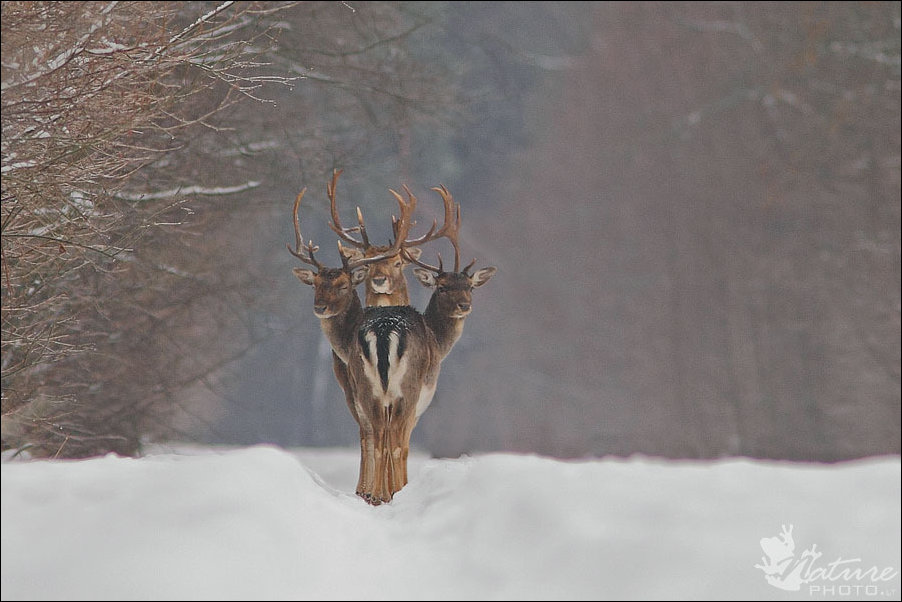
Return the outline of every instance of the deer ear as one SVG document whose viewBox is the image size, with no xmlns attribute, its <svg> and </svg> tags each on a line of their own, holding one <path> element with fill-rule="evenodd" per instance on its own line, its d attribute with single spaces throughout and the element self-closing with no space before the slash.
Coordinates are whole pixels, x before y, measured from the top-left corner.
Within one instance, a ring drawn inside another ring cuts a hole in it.
<svg viewBox="0 0 902 602">
<path fill-rule="evenodd" d="M 432 271 L 422 268 L 417 267 L 413 269 L 414 274 L 418 281 L 422 284 L 427 287 L 434 287 L 436 283 L 435 275 Z"/>
<path fill-rule="evenodd" d="M 415 247 L 407 249 L 404 250 L 406 254 L 416 260 L 418 260 L 422 253 L 422 249 Z"/>
<path fill-rule="evenodd" d="M 364 265 L 354 269 L 351 273 L 351 281 L 353 286 L 357 286 L 366 279 L 369 273 L 369 266 Z"/>
<path fill-rule="evenodd" d="M 300 281 L 306 284 L 313 286 L 315 282 L 315 278 L 316 274 L 312 271 L 308 269 L 302 268 L 293 268 L 294 273 Z"/>
<path fill-rule="evenodd" d="M 496 267 L 489 267 L 483 268 L 475 272 L 471 277 L 471 284 L 474 288 L 484 285 L 492 277 L 497 270 Z"/>
</svg>

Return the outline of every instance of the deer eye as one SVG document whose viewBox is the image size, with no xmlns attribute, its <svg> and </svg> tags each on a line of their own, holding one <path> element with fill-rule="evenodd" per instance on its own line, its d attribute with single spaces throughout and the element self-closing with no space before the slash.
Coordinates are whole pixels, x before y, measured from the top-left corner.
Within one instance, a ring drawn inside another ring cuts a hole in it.
<svg viewBox="0 0 902 602">
<path fill-rule="evenodd" d="M 399 260 L 394 263 L 394 267 L 398 268 L 401 267 L 402 263 L 400 260 Z"/>
</svg>

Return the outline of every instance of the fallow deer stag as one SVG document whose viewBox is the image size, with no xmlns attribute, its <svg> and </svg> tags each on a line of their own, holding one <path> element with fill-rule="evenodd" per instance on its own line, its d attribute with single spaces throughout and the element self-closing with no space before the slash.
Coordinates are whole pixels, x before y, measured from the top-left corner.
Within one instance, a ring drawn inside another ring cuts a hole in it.
<svg viewBox="0 0 902 602">
<path fill-rule="evenodd" d="M 360 428 L 361 460 L 357 493 L 374 506 L 389 501 L 406 483 L 410 436 L 419 418 L 430 403 L 434 394 L 441 363 L 461 334 L 465 317 L 471 312 L 471 290 L 487 282 L 496 268 L 486 268 L 469 275 L 473 262 L 460 273 L 457 235 L 460 224 L 459 205 L 454 219 L 447 219 L 440 233 L 451 241 L 455 249 L 455 272 L 445 273 L 440 265 L 436 268 L 407 257 L 425 269 L 416 271 L 421 282 L 436 288 L 424 315 L 408 306 L 369 307 L 362 310 L 354 285 L 365 279 L 368 262 L 381 260 L 390 252 L 397 252 L 409 229 L 413 202 L 406 203 L 395 193 L 403 216 L 396 222 L 394 246 L 383 254 L 351 261 L 342 253 L 343 268 L 325 268 L 312 255 L 318 249 L 311 241 L 304 246 L 296 213 L 303 191 L 295 202 L 296 257 L 318 268 L 318 272 L 296 268 L 297 278 L 315 288 L 315 311 L 338 359 L 347 366 L 345 388 L 349 407 Z M 450 195 L 444 187 L 438 190 L 449 207 L 455 208 Z"/>
<path fill-rule="evenodd" d="M 368 501 L 375 504 L 390 500 L 408 482 L 407 467 L 411 434 L 420 417 L 430 405 L 435 392 L 441 364 L 461 335 L 465 320 L 472 308 L 472 290 L 486 283 L 497 270 L 493 266 L 468 274 L 476 260 L 460 271 L 458 235 L 460 224 L 460 210 L 445 187 L 434 188 L 442 197 L 446 207 L 452 207 L 440 234 L 451 241 L 455 251 L 454 272 L 445 272 L 439 259 L 439 267 L 433 267 L 409 256 L 410 261 L 420 266 L 413 271 L 422 283 L 435 289 L 423 315 L 409 307 L 375 307 L 366 309 L 363 322 L 357 332 L 361 354 L 350 356 L 348 367 L 357 395 L 355 399 L 362 421 L 370 422 L 374 444 L 371 474 L 374 478 Z M 363 375 L 364 379 L 357 381 L 354 375 Z"/>
</svg>

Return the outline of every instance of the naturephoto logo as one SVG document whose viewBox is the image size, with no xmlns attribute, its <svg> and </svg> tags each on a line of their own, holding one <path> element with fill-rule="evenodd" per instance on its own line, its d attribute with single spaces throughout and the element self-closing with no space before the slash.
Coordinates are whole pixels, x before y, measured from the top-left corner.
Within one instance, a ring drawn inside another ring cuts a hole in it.
<svg viewBox="0 0 902 602">
<path fill-rule="evenodd" d="M 786 591 L 800 591 L 805 584 L 811 597 L 869 597 L 885 598 L 895 596 L 897 590 L 887 584 L 900 574 L 894 567 L 865 566 L 861 558 L 844 558 L 840 556 L 830 562 L 822 561 L 823 554 L 814 543 L 797 555 L 795 551 L 796 546 L 792 535 L 793 525 L 788 528 L 783 524 L 781 533 L 773 537 L 762 538 L 759 543 L 763 551 L 762 563 L 753 566 L 764 572 L 764 577 L 770 585 Z"/>
</svg>

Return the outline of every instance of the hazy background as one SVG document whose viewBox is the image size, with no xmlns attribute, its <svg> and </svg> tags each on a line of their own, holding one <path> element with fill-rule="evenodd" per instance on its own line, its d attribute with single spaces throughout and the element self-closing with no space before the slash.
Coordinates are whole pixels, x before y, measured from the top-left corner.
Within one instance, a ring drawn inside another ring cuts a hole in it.
<svg viewBox="0 0 902 602">
<path fill-rule="evenodd" d="M 148 384 L 148 397 L 167 400 L 164 436 L 213 443 L 274 443 L 286 446 L 356 446 L 358 430 L 331 373 L 330 353 L 312 311 L 312 291 L 292 275 L 290 207 L 300 188 L 307 187 L 301 230 L 323 247 L 321 261 L 339 263 L 327 222 L 326 183 L 333 168 L 345 169 L 337 191 L 347 221 L 360 204 L 376 242 L 387 243 L 393 202 L 387 191 L 407 183 L 420 198 L 420 227 L 441 211 L 440 199 L 428 189 L 443 182 L 463 207 L 462 254 L 499 269 L 489 284 L 477 290 L 463 337 L 445 361 L 434 401 L 414 432 L 414 445 L 437 455 L 508 449 L 566 457 L 640 453 L 680 457 L 746 456 L 830 461 L 900 451 L 900 3 L 304 3 L 281 12 L 271 71 L 303 79 L 262 94 L 276 102 L 230 109 L 231 130 L 203 149 L 219 161 L 182 164 L 181 181 L 226 185 L 253 180 L 252 190 L 207 202 L 221 210 L 208 219 L 200 200 L 183 239 L 161 243 L 170 265 L 183 265 L 206 253 L 205 286 L 195 309 L 172 322 L 158 311 L 156 327 L 170 333 L 147 346 L 168 359 L 154 371 L 161 379 L 204 356 L 203 369 L 160 392 Z M 411 279 L 415 307 L 424 308 L 428 292 Z M 106 395 L 123 398 L 110 383 Z"/>
<path fill-rule="evenodd" d="M 441 206 L 429 187 L 444 182 L 464 208 L 463 253 L 500 268 L 490 284 L 476 291 L 465 334 L 446 361 L 434 403 L 415 431 L 415 444 L 443 456 L 478 450 L 519 450 L 566 456 L 643 453 L 696 457 L 728 455 L 829 459 L 899 451 L 900 413 L 899 112 L 898 5 L 710 4 L 450 3 L 429 27 L 435 61 L 456 73 L 471 99 L 460 122 L 413 129 L 397 167 L 373 176 L 369 157 L 354 158 L 341 182 L 338 200 L 363 204 L 369 216 L 392 203 L 386 189 L 408 183 L 434 215 Z M 311 308 L 312 292 L 294 280 L 283 244 L 291 240 L 288 212 L 293 193 L 305 184 L 321 211 L 307 223 L 327 249 L 332 238 L 323 228 L 326 174 L 283 173 L 276 183 L 282 209 L 256 235 L 261 267 L 279 279 L 269 291 L 284 303 L 272 332 L 215 389 L 230 399 L 206 436 L 211 441 L 297 445 L 354 445 L 358 431 L 342 402 Z M 373 162 L 404 150 L 378 145 Z M 875 57 L 880 42 L 888 60 Z"/>
</svg>

